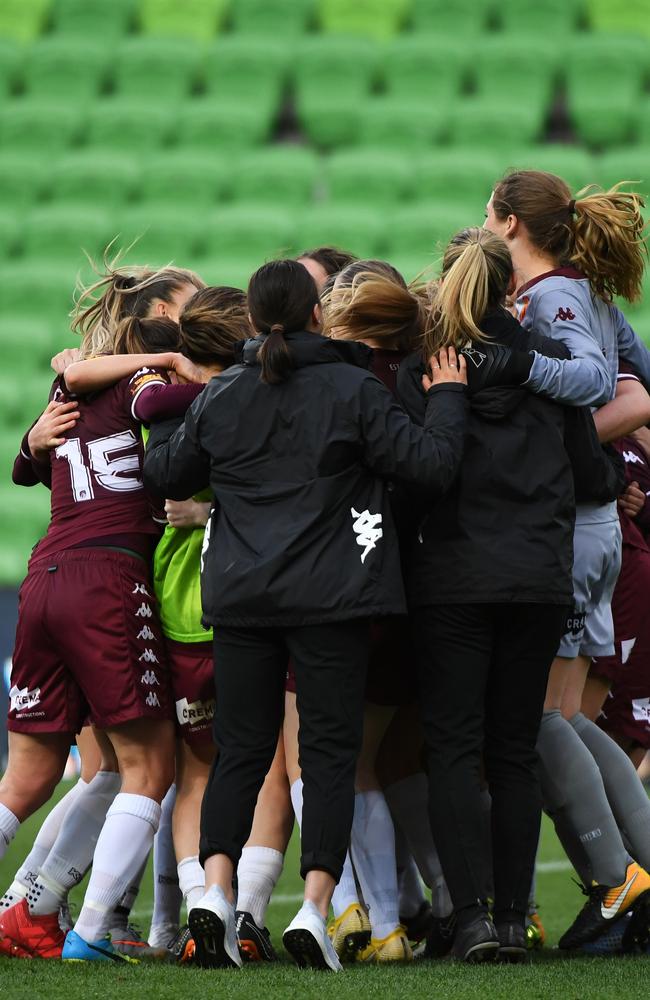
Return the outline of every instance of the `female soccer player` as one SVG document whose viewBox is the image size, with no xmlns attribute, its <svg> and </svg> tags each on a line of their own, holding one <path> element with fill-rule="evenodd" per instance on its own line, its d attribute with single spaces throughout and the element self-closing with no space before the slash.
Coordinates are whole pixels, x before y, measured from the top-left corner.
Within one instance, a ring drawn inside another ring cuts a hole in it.
<svg viewBox="0 0 650 1000">
<path fill-rule="evenodd" d="M 354 762 L 359 748 L 369 615 L 403 610 L 399 589 L 399 561 L 385 489 L 377 474 L 413 480 L 443 492 L 456 472 L 463 433 L 464 401 L 458 385 L 464 373 L 442 355 L 423 433 L 416 431 L 380 383 L 356 366 L 342 362 L 352 354 L 341 345 L 318 336 L 320 309 L 316 285 L 306 270 L 295 261 L 274 261 L 255 272 L 248 287 L 248 306 L 258 338 L 246 346 L 241 362 L 209 385 L 187 414 L 184 426 L 171 436 L 163 425 L 152 430 L 147 457 L 147 483 L 160 494 L 175 497 L 211 484 L 217 503 L 207 536 L 203 574 L 203 618 L 215 627 L 214 657 L 216 690 L 215 738 L 220 750 L 204 800 L 200 848 L 209 890 L 190 915 L 190 928 L 217 965 L 239 965 L 231 879 L 251 825 L 256 796 L 274 755 L 282 716 L 287 653 L 291 654 L 296 671 L 304 793 L 302 872 L 306 880 L 304 905 L 283 936 L 285 945 L 300 965 L 341 969 L 324 928 L 329 902 L 345 858 L 352 818 Z"/>
<path fill-rule="evenodd" d="M 516 309 L 523 326 L 564 342 L 573 356 L 569 363 L 535 356 L 527 386 L 565 403 L 601 406 L 613 398 L 619 355 L 650 385 L 650 356 L 612 300 L 616 294 L 632 302 L 640 296 L 645 257 L 640 197 L 616 187 L 572 198 L 570 189 L 558 176 L 538 171 L 519 171 L 498 182 L 487 207 L 486 227 L 504 238 L 512 255 L 516 284 Z M 616 800 L 625 803 L 624 812 L 614 816 L 606 793 L 611 771 L 621 783 L 618 749 L 579 710 L 591 658 L 613 653 L 612 594 L 620 567 L 620 531 L 615 503 L 580 503 L 574 538 L 574 606 L 551 670 L 538 747 L 541 759 L 545 803 L 559 830 L 565 826 L 582 843 L 589 858 L 593 885 L 587 888 L 588 901 L 560 941 L 561 947 L 575 948 L 601 934 L 612 919 L 650 889 L 650 876 L 630 860 L 615 823 L 623 826 L 634 815 L 638 820 L 631 841 L 634 858 L 646 868 L 650 865 L 650 806 L 632 767 Z M 642 423 L 644 417 L 619 428 L 618 437 Z"/>
</svg>

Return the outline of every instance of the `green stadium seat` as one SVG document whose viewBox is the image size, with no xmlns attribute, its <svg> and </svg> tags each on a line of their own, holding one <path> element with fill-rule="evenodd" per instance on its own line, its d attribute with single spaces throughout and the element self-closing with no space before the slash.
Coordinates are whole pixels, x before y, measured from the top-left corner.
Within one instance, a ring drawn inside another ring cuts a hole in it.
<svg viewBox="0 0 650 1000">
<path fill-rule="evenodd" d="M 320 149 L 326 150 L 353 145 L 358 141 L 361 124 L 361 101 L 353 101 L 346 103 L 337 96 L 310 96 L 299 101 L 296 108 L 298 120 L 309 141 Z"/>
<path fill-rule="evenodd" d="M 16 211 L 13 207 L 3 206 L 0 210 L 0 231 L 2 234 L 2 239 L 0 239 L 0 259 L 10 259 L 18 254 L 22 245 L 23 239 L 22 227 L 20 218 Z"/>
<path fill-rule="evenodd" d="M 25 88 L 29 96 L 49 99 L 66 98 L 78 104 L 85 98 L 93 98 L 104 88 L 110 53 L 104 45 L 90 41 L 81 45 L 78 39 L 64 38 L 55 35 L 40 39 L 29 49 L 24 72 Z"/>
<path fill-rule="evenodd" d="M 478 41 L 472 55 L 472 77 L 476 92 L 481 99 L 498 100 L 505 104 L 504 114 L 512 113 L 507 109 L 515 94 L 522 117 L 530 103 L 536 105 L 542 102 L 548 107 L 552 98 L 560 56 L 557 46 L 542 36 L 524 34 L 518 35 L 489 35 Z"/>
<path fill-rule="evenodd" d="M 439 253 L 431 251 L 427 253 L 412 254 L 401 252 L 396 256 L 391 257 L 391 263 L 397 268 L 408 283 L 414 282 L 418 284 L 437 278 L 439 271 Z"/>
<path fill-rule="evenodd" d="M 0 37 L 0 102 L 4 102 L 8 95 L 12 94 L 22 82 L 24 69 L 25 55 L 20 45 L 16 45 L 14 41 Z"/>
<path fill-rule="evenodd" d="M 572 99 L 569 106 L 569 118 L 580 140 L 593 148 L 601 149 L 630 142 L 641 128 L 641 124 L 638 118 L 639 99 L 625 95 L 613 93 L 579 97 Z"/>
<path fill-rule="evenodd" d="M 173 100 L 187 97 L 195 86 L 201 50 L 195 41 L 189 40 L 138 37 L 127 39 L 120 44 L 115 55 L 114 74 L 114 89 L 120 98 Z"/>
<path fill-rule="evenodd" d="M 473 55 L 468 45 L 454 38 L 447 38 L 432 34 L 424 36 L 403 35 L 394 39 L 388 47 L 382 70 L 387 94 L 396 97 L 419 100 L 427 99 L 437 106 L 443 102 L 457 97 L 460 92 Z"/>
<path fill-rule="evenodd" d="M 368 100 L 359 107 L 360 119 L 358 137 L 359 144 L 378 148 L 384 146 L 388 148 L 402 149 L 411 148 L 420 149 L 443 141 L 447 135 L 450 121 L 453 117 L 453 108 L 444 103 L 438 104 L 426 99 L 409 99 L 385 97 L 376 97 Z"/>
<path fill-rule="evenodd" d="M 643 102 L 638 102 L 636 110 L 636 135 L 640 144 L 650 145 L 650 101 L 647 97 Z"/>
<path fill-rule="evenodd" d="M 53 25 L 55 32 L 63 36 L 76 37 L 82 39 L 96 39 L 106 41 L 115 41 L 128 32 L 133 20 L 134 0 L 111 0 L 107 3 L 100 0 L 54 0 L 53 13 Z"/>
<path fill-rule="evenodd" d="M 261 144 L 268 139 L 273 119 L 273 109 L 252 102 L 244 98 L 239 103 L 233 100 L 215 103 L 212 99 L 192 100 L 182 107 L 174 122 L 175 136 L 179 146 L 210 150 L 214 153 L 226 149 L 246 148 Z"/>
<path fill-rule="evenodd" d="M 74 154 L 69 154 L 56 161 L 51 171 L 49 191 L 53 201 L 57 204 L 69 203 L 94 205 L 105 208 L 114 208 L 129 200 L 136 186 L 138 172 L 132 157 L 127 153 L 115 153 L 110 150 L 81 150 Z"/>
<path fill-rule="evenodd" d="M 86 252 L 94 257 L 101 255 L 104 248 L 115 235 L 115 224 L 108 211 L 98 208 L 90 208 L 84 205 L 54 204 L 38 206 L 27 214 L 23 222 L 23 251 L 25 256 L 46 262 L 54 260 L 71 262 L 72 271 L 82 266 Z"/>
<path fill-rule="evenodd" d="M 323 245 L 334 245 L 345 249 L 361 257 L 383 257 L 386 237 L 385 230 L 385 213 L 380 213 L 374 208 L 359 205 L 353 210 L 350 205 L 322 204 L 308 209 L 301 213 L 296 224 L 297 252 L 306 247 L 313 247 Z"/>
<path fill-rule="evenodd" d="M 266 260 L 279 256 L 286 256 L 291 250 L 294 242 L 293 221 L 288 212 L 279 207 L 251 205 L 232 205 L 219 208 L 204 220 L 206 247 L 205 257 L 224 258 L 230 255 L 240 260 L 251 261 L 251 272 Z"/>
<path fill-rule="evenodd" d="M 554 38 L 562 38 L 573 33 L 580 25 L 582 6 L 580 0 L 537 0 L 533 3 L 522 2 L 522 0 L 500 0 L 498 7 L 500 26 L 505 32 L 519 32 L 528 36 L 529 40 L 541 36 L 548 36 L 552 33 Z"/>
<path fill-rule="evenodd" d="M 184 208 L 176 202 L 165 201 L 158 204 L 153 203 L 130 207 L 122 212 L 120 223 L 120 242 L 131 247 L 129 257 L 157 266 L 163 266 L 172 262 L 183 267 L 187 260 L 200 254 L 205 237 L 205 215 L 196 212 L 195 202 Z"/>
<path fill-rule="evenodd" d="M 455 233 L 469 226 L 481 224 L 481 220 L 477 220 L 465 204 L 444 202 L 425 201 L 421 203 L 395 210 L 387 219 L 388 247 L 388 256 L 391 260 L 407 253 L 412 259 L 422 254 L 422 268 L 427 267 L 437 257 L 441 255 L 449 240 Z"/>
<path fill-rule="evenodd" d="M 485 149 L 499 151 L 506 159 L 511 149 L 534 143 L 542 132 L 545 110 L 543 106 L 526 106 L 526 114 L 517 114 L 504 107 L 503 102 L 470 98 L 455 105 L 450 116 L 449 133 L 452 144 L 466 147 L 474 146 L 482 151 Z"/>
<path fill-rule="evenodd" d="M 617 150 L 611 150 L 598 158 L 593 174 L 597 183 L 606 189 L 622 181 L 632 182 L 628 186 L 642 195 L 646 200 L 646 205 L 650 204 L 650 144 L 643 147 L 627 147 Z"/>
<path fill-rule="evenodd" d="M 97 102 L 88 111 L 84 137 L 88 146 L 134 153 L 147 152 L 167 144 L 178 128 L 181 115 L 177 108 L 170 108 L 165 101 L 157 104 L 151 102 L 113 98 Z"/>
<path fill-rule="evenodd" d="M 586 149 L 576 146 L 553 144 L 546 144 L 515 151 L 508 158 L 501 158 L 501 175 L 508 170 L 519 169 L 528 169 L 541 170 L 558 175 L 566 181 L 574 192 L 597 180 L 596 164 L 592 155 Z"/>
<path fill-rule="evenodd" d="M 45 367 L 39 372 L 22 373 L 20 378 L 5 372 L 0 378 L 2 385 L 2 409 L 6 423 L 9 427 L 17 429 L 21 436 L 47 406 L 50 388 L 55 374 Z"/>
<path fill-rule="evenodd" d="M 486 30 L 489 17 L 494 5 L 490 0 L 456 0 L 452 3 L 447 0 L 412 0 L 412 9 L 411 20 L 414 31 L 418 33 L 438 34 L 458 38 L 480 35 Z"/>
<path fill-rule="evenodd" d="M 325 164 L 325 180 L 328 199 L 336 204 L 360 204 L 367 203 L 380 209 L 403 201 L 409 197 L 413 186 L 413 158 L 405 153 L 381 147 L 377 149 L 361 149 L 343 150 L 333 153 Z"/>
<path fill-rule="evenodd" d="M 315 0 L 291 0 L 291 4 L 283 0 L 237 0 L 231 5 L 230 18 L 232 30 L 247 37 L 286 38 L 299 38 L 306 30 L 315 10 Z"/>
<path fill-rule="evenodd" d="M 625 100 L 638 100 L 641 96 L 645 78 L 650 69 L 650 47 L 645 39 L 611 35 L 602 36 L 584 33 L 568 41 L 562 54 L 562 62 L 566 79 L 568 99 L 571 108 L 581 103 L 602 98 L 611 100 L 616 97 L 621 103 Z"/>
<path fill-rule="evenodd" d="M 43 159 L 35 157 L 28 152 L 24 153 L 2 150 L 0 154 L 0 206 L 12 207 L 19 209 L 39 200 L 47 186 L 49 178 L 50 167 Z"/>
<path fill-rule="evenodd" d="M 42 317 L 44 321 L 69 329 L 68 316 L 73 305 L 73 293 L 75 288 L 77 268 L 66 264 L 37 260 L 22 260 L 3 264 L 2 277 L 0 284 L 0 316 L 22 314 L 28 307 L 30 315 Z"/>
<path fill-rule="evenodd" d="M 211 152 L 193 149 L 182 148 L 168 151 L 164 157 L 154 156 L 142 163 L 142 181 L 139 191 L 139 201 L 143 203 L 156 202 L 161 205 L 166 199 L 172 204 L 176 201 L 188 205 L 194 203 L 202 210 L 213 205 L 224 198 L 232 179 L 233 170 L 231 156 L 221 154 L 218 148 Z"/>
<path fill-rule="evenodd" d="M 202 258 L 194 263 L 194 269 L 208 285 L 223 286 L 229 286 L 246 290 L 251 275 L 260 265 L 260 258 L 247 256 L 241 258 L 229 254 L 222 257 L 216 257 Z"/>
<path fill-rule="evenodd" d="M 625 0 L 625 3 L 614 3 L 610 0 L 588 0 L 587 7 L 590 24 L 597 32 L 620 33 L 650 37 L 650 0 Z"/>
<path fill-rule="evenodd" d="M 10 361 L 10 371 L 15 372 L 32 372 L 41 368 L 48 368 L 53 352 L 53 326 L 41 317 L 26 314 L 24 310 L 16 314 L 0 314 L 0 339 L 6 359 Z"/>
<path fill-rule="evenodd" d="M 143 33 L 160 37 L 189 38 L 199 41 L 209 41 L 220 30 L 229 4 L 229 0 L 185 0 L 181 3 L 177 0 L 138 0 L 138 19 Z"/>
<path fill-rule="evenodd" d="M 292 68 L 298 102 L 326 97 L 339 100 L 346 104 L 352 104 L 368 95 L 372 90 L 378 75 L 382 51 L 379 45 L 369 40 L 319 36 L 314 36 L 301 41 Z"/>
<path fill-rule="evenodd" d="M 318 10 L 320 25 L 325 32 L 353 36 L 353 35 L 383 39 L 391 38 L 400 30 L 410 6 L 410 0 L 357 0 L 353 3 L 348 0 L 319 0 Z"/>
<path fill-rule="evenodd" d="M 46 533 L 50 512 L 50 490 L 40 485 L 28 489 L 14 485 L 9 482 L 0 486 L 0 508 L 2 512 L 2 525 L 0 529 L 0 586 L 17 586 L 24 578 L 27 571 L 27 565 L 33 546 Z"/>
<path fill-rule="evenodd" d="M 481 150 L 480 157 L 476 156 L 476 147 L 445 148 L 422 154 L 416 158 L 412 165 L 412 176 L 415 198 L 423 202 L 429 199 L 436 202 L 442 202 L 449 198 L 453 201 L 466 203 L 469 209 L 473 209 L 476 225 L 482 225 L 484 207 L 489 198 L 495 182 L 503 173 L 503 159 L 496 151 Z"/>
<path fill-rule="evenodd" d="M 266 107 L 270 113 L 278 107 L 284 85 L 289 56 L 289 50 L 285 43 L 274 40 L 246 39 L 234 35 L 219 40 L 209 48 L 203 67 L 203 83 L 210 101 L 217 102 L 227 108 L 232 103 L 240 104 L 244 101 L 253 104 L 258 108 Z"/>
<path fill-rule="evenodd" d="M 2 0 L 0 7 L 0 38 L 7 38 L 21 42 L 28 42 L 39 36 L 44 30 L 52 0 Z"/>
<path fill-rule="evenodd" d="M 298 206 L 309 203 L 313 200 L 319 175 L 319 159 L 312 150 L 289 146 L 278 146 L 243 154 L 237 162 L 232 173 L 230 193 L 234 201 L 275 205 Z"/>
<path fill-rule="evenodd" d="M 85 115 L 78 107 L 71 107 L 60 101 L 14 100 L 0 107 L 0 149 L 15 151 L 30 151 L 34 154 L 42 155 L 46 150 L 49 157 L 75 144 L 83 128 Z"/>
</svg>

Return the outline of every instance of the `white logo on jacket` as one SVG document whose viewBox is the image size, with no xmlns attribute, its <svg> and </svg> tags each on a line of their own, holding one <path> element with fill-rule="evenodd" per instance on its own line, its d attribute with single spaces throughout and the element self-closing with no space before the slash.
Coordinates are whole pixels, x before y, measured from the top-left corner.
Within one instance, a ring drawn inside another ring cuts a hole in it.
<svg viewBox="0 0 650 1000">
<path fill-rule="evenodd" d="M 382 521 L 382 516 L 380 513 L 376 514 L 371 514 L 368 509 L 359 514 L 354 508 L 351 508 L 351 514 L 354 520 L 352 528 L 357 535 L 356 543 L 364 549 L 361 555 L 361 562 L 364 563 L 369 552 L 376 547 L 376 543 L 383 537 L 383 531 L 381 527 Z"/>
<path fill-rule="evenodd" d="M 36 707 L 40 702 L 40 688 L 36 688 L 31 691 L 26 687 L 21 689 L 14 685 L 10 690 L 10 711 L 15 711 L 18 713 Z"/>
<path fill-rule="evenodd" d="M 650 697 L 645 698 L 635 699 L 632 702 L 632 711 L 633 717 L 636 721 L 645 722 L 646 724 L 650 724 Z"/>
</svg>

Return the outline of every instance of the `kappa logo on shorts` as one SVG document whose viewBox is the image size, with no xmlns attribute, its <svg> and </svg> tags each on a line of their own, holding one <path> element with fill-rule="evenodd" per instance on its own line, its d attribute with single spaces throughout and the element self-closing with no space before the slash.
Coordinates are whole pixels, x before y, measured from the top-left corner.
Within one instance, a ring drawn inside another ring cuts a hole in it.
<svg viewBox="0 0 650 1000">
<path fill-rule="evenodd" d="M 650 697 L 633 699 L 632 704 L 632 710 L 633 718 L 638 721 L 650 724 Z"/>
<path fill-rule="evenodd" d="M 215 698 L 204 702 L 199 700 L 192 703 L 188 703 L 187 697 L 176 701 L 176 712 L 178 721 L 180 725 L 196 723 L 202 721 L 210 721 L 214 715 L 216 704 Z"/>
<path fill-rule="evenodd" d="M 146 640 L 150 641 L 155 639 L 156 637 L 153 631 L 145 624 L 136 637 L 139 639 Z"/>
<path fill-rule="evenodd" d="M 573 636 L 578 637 L 585 627 L 585 613 L 580 614 L 575 612 L 567 618 L 565 634 L 571 633 Z"/>
<path fill-rule="evenodd" d="M 155 673 L 153 670 L 146 670 L 141 677 L 141 684 L 151 686 L 158 685 L 159 687 L 159 682 Z"/>
<path fill-rule="evenodd" d="M 27 687 L 20 689 L 14 685 L 10 690 L 10 710 L 19 713 L 35 707 L 40 703 L 40 688 L 36 688 L 31 691 Z"/>
<path fill-rule="evenodd" d="M 154 652 L 150 649 L 146 648 L 142 654 L 138 658 L 140 662 L 144 661 L 150 663 L 159 663 L 158 659 Z"/>
<path fill-rule="evenodd" d="M 624 461 L 629 464 L 645 464 L 642 458 L 633 452 L 629 451 L 624 451 L 623 454 Z"/>
<path fill-rule="evenodd" d="M 134 614 L 137 617 L 142 617 L 151 618 L 153 614 L 151 607 L 147 604 L 144 601 Z"/>
<path fill-rule="evenodd" d="M 356 543 L 364 549 L 360 557 L 362 564 L 364 563 L 369 552 L 376 547 L 376 543 L 383 537 L 382 520 L 382 513 L 371 514 L 368 509 L 359 514 L 354 508 L 351 508 L 351 514 L 354 520 L 352 528 L 357 535 Z"/>
<path fill-rule="evenodd" d="M 149 707 L 160 707 L 160 702 L 156 692 L 150 691 L 145 701 Z"/>
<path fill-rule="evenodd" d="M 138 594 L 142 594 L 147 597 L 151 596 L 147 590 L 145 584 L 139 583 L 136 582 L 135 586 L 132 592 L 131 591 L 132 595 Z"/>
</svg>

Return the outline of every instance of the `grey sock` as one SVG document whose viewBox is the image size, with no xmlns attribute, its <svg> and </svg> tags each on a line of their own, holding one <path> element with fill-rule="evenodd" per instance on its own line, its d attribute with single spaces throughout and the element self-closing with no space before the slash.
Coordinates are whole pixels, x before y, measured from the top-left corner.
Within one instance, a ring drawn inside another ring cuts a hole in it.
<svg viewBox="0 0 650 1000">
<path fill-rule="evenodd" d="M 601 729 L 580 712 L 571 718 L 570 723 L 594 758 L 600 770 L 605 789 L 612 811 L 635 860 L 646 870 L 650 869 L 650 802 L 635 768 L 627 754 Z"/>
<path fill-rule="evenodd" d="M 588 858 L 593 877 L 598 883 L 609 886 L 619 886 L 624 880 L 628 862 L 628 855 L 608 801 L 600 772 L 594 758 L 568 721 L 563 718 L 559 709 L 543 712 L 537 746 L 540 759 L 540 775 L 545 809 L 553 819 L 559 818 L 560 826 L 567 825 L 577 836 Z"/>
</svg>

